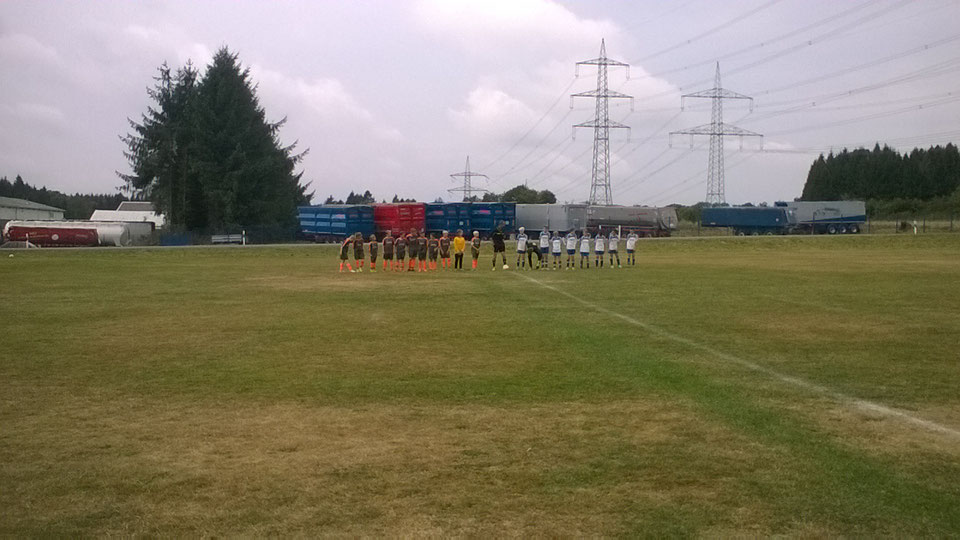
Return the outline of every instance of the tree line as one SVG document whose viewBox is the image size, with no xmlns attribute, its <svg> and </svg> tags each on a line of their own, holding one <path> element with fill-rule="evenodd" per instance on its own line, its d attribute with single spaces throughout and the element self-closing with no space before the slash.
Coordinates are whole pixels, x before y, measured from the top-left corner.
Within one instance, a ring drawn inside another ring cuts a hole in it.
<svg viewBox="0 0 960 540">
<path fill-rule="evenodd" d="M 513 202 L 523 204 L 551 204 L 556 203 L 556 197 L 551 191 L 547 190 L 538 191 L 521 184 L 502 193 L 487 192 L 482 196 L 473 196 L 463 199 L 463 202 Z M 325 199 L 324 204 L 373 204 L 377 202 L 376 198 L 368 189 L 362 193 L 351 191 L 345 199 L 338 199 L 331 195 Z M 390 203 L 417 202 L 414 198 L 402 198 L 395 194 Z M 432 202 L 443 203 L 443 199 L 439 198 Z M 380 202 L 387 203 L 384 198 Z"/>
<path fill-rule="evenodd" d="M 296 144 L 284 145 L 279 141 L 279 132 L 285 121 L 269 122 L 260 104 L 248 69 L 242 67 L 236 55 L 223 46 L 202 74 L 189 62 L 183 67 L 172 69 L 165 63 L 159 67 L 153 86 L 146 91 L 152 103 L 138 121 L 130 120 L 131 132 L 121 137 L 132 172 L 119 174 L 129 191 L 153 202 L 156 209 L 165 214 L 171 228 L 201 232 L 228 230 L 240 226 L 273 227 L 293 231 L 296 226 L 296 206 L 309 203 L 312 195 L 306 192 L 308 185 L 301 182 L 303 172 L 294 171 L 307 152 L 294 152 Z"/>
<path fill-rule="evenodd" d="M 94 210 L 115 210 L 125 198 L 122 194 L 67 194 L 54 190 L 49 190 L 45 187 L 35 187 L 24 181 L 18 174 L 13 182 L 9 181 L 6 176 L 0 178 L 0 196 L 22 199 L 58 208 L 64 210 L 64 219 L 89 219 Z"/>
<path fill-rule="evenodd" d="M 903 155 L 885 145 L 882 149 L 878 144 L 871 150 L 864 149 L 844 150 L 838 154 L 820 155 L 811 166 L 800 200 L 836 200 L 851 199 L 889 201 L 897 199 L 927 201 L 939 198 L 948 198 L 957 194 L 960 189 L 960 154 L 957 147 L 951 143 L 944 146 L 935 146 L 928 149 L 915 149 Z"/>
</svg>

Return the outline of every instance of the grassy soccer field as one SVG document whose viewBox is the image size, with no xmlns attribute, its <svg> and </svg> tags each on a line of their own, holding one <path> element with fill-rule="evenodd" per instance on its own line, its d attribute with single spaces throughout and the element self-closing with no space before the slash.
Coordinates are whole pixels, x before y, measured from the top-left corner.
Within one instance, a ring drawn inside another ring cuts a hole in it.
<svg viewBox="0 0 960 540">
<path fill-rule="evenodd" d="M 960 235 L 899 236 L 709 238 L 642 241 L 639 266 L 623 270 L 491 272 L 487 245 L 479 272 L 422 274 L 337 274 L 334 246 L 175 249 L 35 250 L 0 257 L 0 385 L 0 535 L 235 535 L 239 534 L 468 535 L 960 535 Z"/>
</svg>

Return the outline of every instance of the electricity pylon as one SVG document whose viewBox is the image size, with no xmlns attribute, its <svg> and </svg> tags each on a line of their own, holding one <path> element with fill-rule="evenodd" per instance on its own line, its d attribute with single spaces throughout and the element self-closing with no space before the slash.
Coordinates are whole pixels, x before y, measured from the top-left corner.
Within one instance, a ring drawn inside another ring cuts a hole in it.
<svg viewBox="0 0 960 540">
<path fill-rule="evenodd" d="M 599 58 L 576 63 L 577 77 L 581 65 L 598 65 L 597 86 L 595 90 L 573 94 L 571 98 L 571 109 L 574 97 L 590 97 L 596 99 L 596 113 L 593 119 L 573 126 L 575 131 L 578 127 L 594 127 L 593 161 L 589 205 L 613 205 L 610 180 L 609 139 L 610 129 L 630 129 L 627 125 L 609 120 L 609 98 L 630 98 L 632 107 L 632 96 L 608 90 L 607 66 L 622 66 L 627 68 L 627 76 L 629 80 L 629 64 L 606 58 L 605 41 L 602 39 Z"/>
<path fill-rule="evenodd" d="M 450 175 L 453 179 L 463 178 L 463 187 L 449 189 L 448 192 L 452 193 L 463 192 L 463 200 L 470 200 L 473 192 L 483 193 L 488 191 L 485 189 L 473 187 L 472 182 L 472 178 L 477 177 L 488 178 L 488 176 L 480 173 L 471 172 L 470 167 L 469 156 L 467 156 L 464 172 L 456 173 Z"/>
<path fill-rule="evenodd" d="M 746 130 L 723 122 L 723 107 L 722 103 L 724 99 L 735 99 L 748 100 L 752 112 L 753 98 L 748 96 L 727 90 L 722 88 L 719 64 L 717 62 L 714 88 L 681 96 L 681 110 L 683 110 L 685 98 L 705 98 L 713 100 L 712 105 L 711 123 L 683 130 L 671 132 L 670 135 L 681 134 L 696 135 L 710 135 L 706 201 L 709 204 L 725 204 L 724 143 L 722 139 L 726 136 L 740 136 L 740 144 L 742 149 L 743 137 L 762 137 L 761 134 Z"/>
</svg>

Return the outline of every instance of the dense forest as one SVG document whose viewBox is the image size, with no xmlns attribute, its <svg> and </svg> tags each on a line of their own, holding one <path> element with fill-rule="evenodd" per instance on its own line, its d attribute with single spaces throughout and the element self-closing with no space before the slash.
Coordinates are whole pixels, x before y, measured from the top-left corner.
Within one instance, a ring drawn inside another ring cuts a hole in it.
<svg viewBox="0 0 960 540">
<path fill-rule="evenodd" d="M 853 199 L 866 200 L 874 214 L 956 210 L 960 202 L 960 154 L 956 145 L 937 146 L 927 149 L 916 149 L 903 155 L 885 146 L 881 148 L 878 143 L 872 150 L 858 149 L 819 157 L 811 166 L 801 200 L 830 200 Z"/>
<path fill-rule="evenodd" d="M 101 209 L 114 210 L 126 198 L 120 194 L 67 194 L 54 190 L 49 190 L 44 187 L 37 188 L 25 182 L 18 174 L 12 183 L 5 177 L 0 178 L 0 196 L 22 199 L 62 209 L 66 212 L 63 216 L 67 219 L 89 219 L 94 210 Z"/>
</svg>

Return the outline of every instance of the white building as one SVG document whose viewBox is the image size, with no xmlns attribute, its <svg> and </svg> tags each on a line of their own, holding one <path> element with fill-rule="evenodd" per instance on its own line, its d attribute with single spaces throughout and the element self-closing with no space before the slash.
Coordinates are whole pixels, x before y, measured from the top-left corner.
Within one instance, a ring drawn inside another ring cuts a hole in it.
<svg viewBox="0 0 960 540">
<path fill-rule="evenodd" d="M 50 206 L 26 200 L 6 197 L 0 197 L 0 228 L 8 221 L 15 220 L 39 220 L 44 221 L 64 219 L 64 210 Z"/>
</svg>

